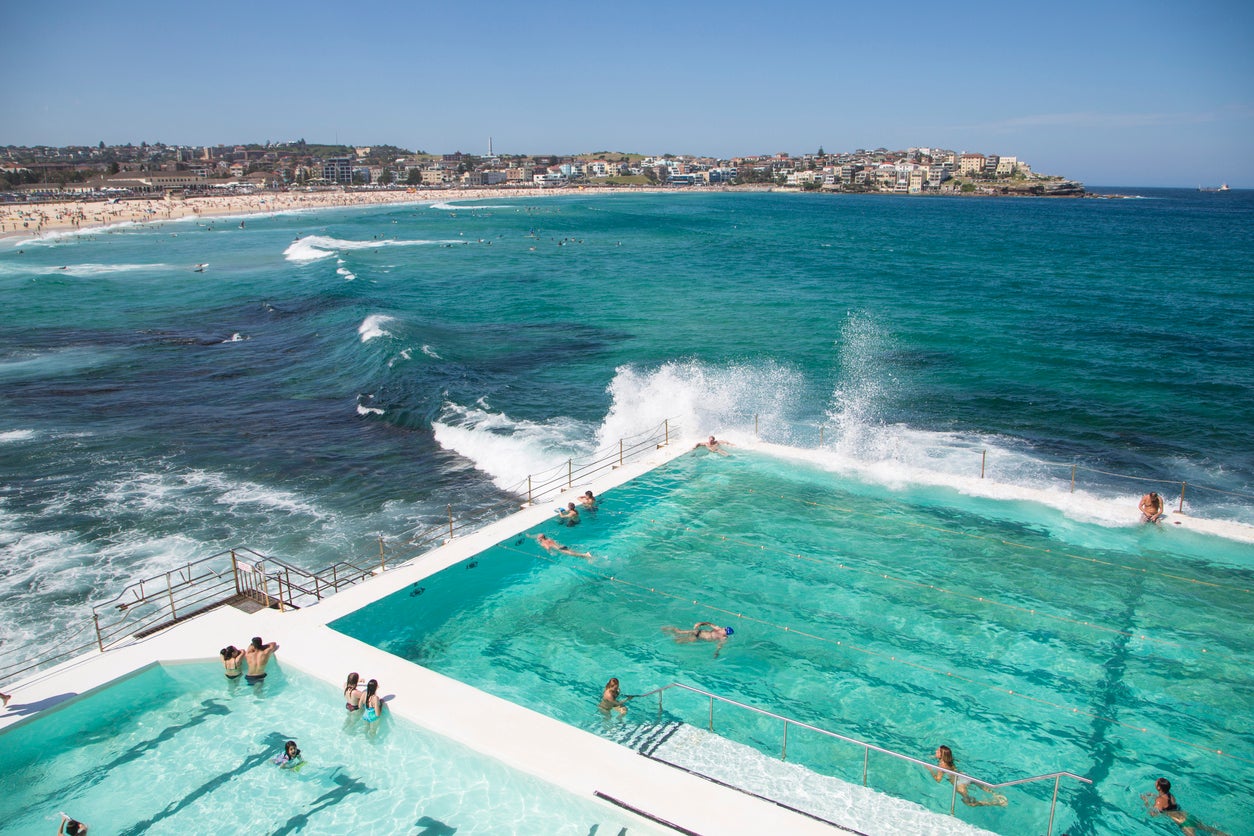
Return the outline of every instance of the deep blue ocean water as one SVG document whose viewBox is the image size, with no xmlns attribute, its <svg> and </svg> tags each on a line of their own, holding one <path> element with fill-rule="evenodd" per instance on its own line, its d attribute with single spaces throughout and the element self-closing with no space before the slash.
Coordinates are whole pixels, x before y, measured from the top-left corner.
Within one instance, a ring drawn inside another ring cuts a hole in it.
<svg viewBox="0 0 1254 836">
<path fill-rule="evenodd" d="M 1152 485 L 1174 503 L 1187 480 L 1186 511 L 1254 525 L 1254 301 L 1254 194 L 1124 189 L 1132 199 L 986 199 L 760 193 L 579 195 L 324 211 L 180 222 L 0 243 L 0 599 L 0 652 L 48 639 L 132 581 L 241 543 L 315 569 L 343 555 L 370 559 L 378 535 L 399 541 L 416 529 L 502 500 L 505 485 L 670 419 L 686 433 L 718 433 L 826 449 L 869 479 L 921 480 L 942 486 L 977 474 L 986 451 L 989 484 L 1028 487 L 1083 525 L 1135 525 L 1135 499 Z M 1083 501 L 1070 494 L 1071 465 L 1078 465 Z"/>
</svg>

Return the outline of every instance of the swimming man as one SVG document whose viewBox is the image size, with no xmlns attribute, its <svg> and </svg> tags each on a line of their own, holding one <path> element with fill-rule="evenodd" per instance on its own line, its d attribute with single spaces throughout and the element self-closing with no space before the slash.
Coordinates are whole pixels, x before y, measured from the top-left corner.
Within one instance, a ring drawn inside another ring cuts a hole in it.
<svg viewBox="0 0 1254 836">
<path fill-rule="evenodd" d="M 711 452 L 726 456 L 729 455 L 723 448 L 725 446 L 734 446 L 730 442 L 717 440 L 714 435 L 710 435 L 707 441 L 698 443 L 694 445 L 694 450 L 705 447 Z"/>
<path fill-rule="evenodd" d="M 589 552 L 578 552 L 557 542 L 556 540 L 544 534 L 528 535 L 535 537 L 539 545 L 551 554 L 558 553 L 590 559 L 594 556 Z"/>
<path fill-rule="evenodd" d="M 717 658 L 727 638 L 734 634 L 734 630 L 731 626 L 721 627 L 705 621 L 696 624 L 690 629 L 686 629 L 669 626 L 661 627 L 662 631 L 668 633 L 673 636 L 676 643 L 690 643 L 698 641 L 712 641 L 718 643 L 713 657 Z"/>
<path fill-rule="evenodd" d="M 279 646 L 276 642 L 264 643 L 260 637 L 253 637 L 250 646 L 243 652 L 247 663 L 248 671 L 244 678 L 247 684 L 251 685 L 262 681 L 266 676 L 265 667 Z"/>
</svg>

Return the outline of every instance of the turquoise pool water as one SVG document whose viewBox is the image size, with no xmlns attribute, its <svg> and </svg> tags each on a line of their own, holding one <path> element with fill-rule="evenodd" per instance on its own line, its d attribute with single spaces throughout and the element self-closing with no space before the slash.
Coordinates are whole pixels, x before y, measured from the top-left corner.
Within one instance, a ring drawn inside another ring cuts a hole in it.
<svg viewBox="0 0 1254 836">
<path fill-rule="evenodd" d="M 75 700 L 0 735 L 0 834 L 55 834 L 61 811 L 87 822 L 93 834 L 347 833 L 488 834 L 607 834 L 653 832 L 614 808 L 574 795 L 394 717 L 385 717 L 385 727 L 374 737 L 366 737 L 362 721 L 347 722 L 337 688 L 288 668 L 273 670 L 261 690 L 226 681 L 216 663 L 153 666 L 132 677 Z M 297 741 L 307 762 L 299 771 L 280 770 L 271 762 L 289 738 Z"/>
<path fill-rule="evenodd" d="M 336 629 L 485 690 L 586 729 L 614 732 L 594 708 L 606 679 L 618 676 L 629 694 L 678 681 L 922 759 L 947 742 L 965 772 L 996 782 L 1065 770 L 1093 779 L 1093 785 L 1064 784 L 1054 833 L 1135 834 L 1151 827 L 1140 798 L 1161 774 L 1171 777 L 1183 807 L 1230 833 L 1254 817 L 1254 731 L 1250 729 L 1254 549 L 1170 527 L 1088 525 L 1044 506 L 967 496 L 939 488 L 895 489 L 843 479 L 819 468 L 742 450 L 727 458 L 687 456 L 606 494 L 601 509 L 570 529 L 551 521 L 537 528 L 596 559 L 546 555 L 531 538 L 515 537 L 332 624 Z M 1044 832 L 1051 784 L 1008 790 L 1009 807 L 958 808 L 960 817 L 1000 833 Z M 920 770 L 874 759 L 871 783 L 937 810 L 948 809 L 949 794 Z M 859 781 L 863 752 L 799 734 L 790 737 L 789 760 Z M 719 708 L 717 730 L 774 755 L 780 750 L 779 725 Z M 704 621 L 731 624 L 737 630 L 716 659 L 710 643 L 676 644 L 660 628 Z M 666 697 L 665 715 L 700 725 L 708 721 L 705 700 Z M 625 724 L 655 719 L 656 701 L 632 702 Z"/>
</svg>

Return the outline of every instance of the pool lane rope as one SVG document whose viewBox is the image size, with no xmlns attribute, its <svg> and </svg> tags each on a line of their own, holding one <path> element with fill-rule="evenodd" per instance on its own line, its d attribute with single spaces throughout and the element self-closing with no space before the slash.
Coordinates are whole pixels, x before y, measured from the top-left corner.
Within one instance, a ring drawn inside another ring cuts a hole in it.
<svg viewBox="0 0 1254 836">
<path fill-rule="evenodd" d="M 1249 764 L 1254 764 L 1254 759 L 1177 737 L 1169 733 L 1126 722 L 1091 711 L 1007 688 L 903 658 L 897 655 L 869 649 L 846 641 L 832 638 L 759 618 L 687 595 L 673 593 L 598 570 L 588 562 L 573 564 L 548 554 L 539 554 L 502 543 L 497 548 L 547 562 L 583 574 L 595 576 L 607 581 L 639 591 L 736 618 L 741 621 L 800 636 L 842 648 L 871 657 L 910 667 L 914 669 L 1072 714 L 1107 723 L 1113 726 L 1158 737 L 1195 750 Z M 1163 712 L 1197 721 L 1192 716 L 1164 708 Z M 768 548 L 753 543 L 753 547 Z"/>
</svg>

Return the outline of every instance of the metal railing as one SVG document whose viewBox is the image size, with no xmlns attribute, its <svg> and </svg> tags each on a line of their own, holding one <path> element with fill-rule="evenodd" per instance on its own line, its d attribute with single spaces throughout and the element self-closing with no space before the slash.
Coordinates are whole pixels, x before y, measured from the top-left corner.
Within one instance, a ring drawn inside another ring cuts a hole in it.
<svg viewBox="0 0 1254 836">
<path fill-rule="evenodd" d="M 243 546 L 202 558 L 156 576 L 130 584 L 113 599 L 93 606 L 91 621 L 64 635 L 55 644 L 42 647 L 39 656 L 13 660 L 10 653 L 0 657 L 0 683 L 5 683 L 95 649 L 102 651 L 151 633 L 237 599 L 248 598 L 262 606 L 282 610 L 306 606 L 392 567 L 413 560 L 455 537 L 520 510 L 518 498 L 492 504 L 458 519 L 449 504 L 448 521 L 412 534 L 398 544 L 391 544 L 382 536 L 378 537 L 378 556 L 363 562 L 340 560 L 318 571 L 306 570 Z M 526 495 L 526 506 L 556 495 L 592 477 L 668 445 L 676 430 L 668 418 L 656 427 L 593 453 L 593 459 L 586 463 L 567 462 L 541 474 L 528 477 L 508 489 L 517 497 Z"/>
<path fill-rule="evenodd" d="M 673 688 L 708 699 L 708 716 L 707 727 L 710 732 L 715 732 L 715 704 L 720 703 L 780 722 L 782 726 L 779 760 L 788 761 L 788 737 L 790 728 L 803 729 L 831 739 L 856 746 L 863 751 L 861 782 L 863 786 L 871 788 L 870 756 L 873 751 L 900 762 L 916 765 L 932 772 L 951 776 L 952 787 L 949 813 L 954 816 L 958 794 L 964 782 L 975 785 L 991 792 L 996 790 L 1019 785 L 1053 782 L 1046 836 L 1052 836 L 1059 789 L 1064 778 L 1091 785 L 1091 780 L 1070 772 L 1062 771 L 996 783 L 987 781 L 847 736 L 681 683 L 672 683 L 635 696 L 635 700 L 656 695 L 658 700 L 658 719 L 664 714 L 664 694 Z"/>
</svg>

